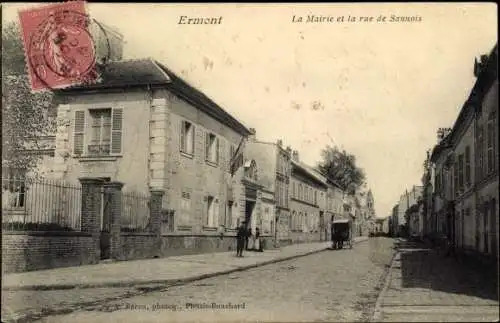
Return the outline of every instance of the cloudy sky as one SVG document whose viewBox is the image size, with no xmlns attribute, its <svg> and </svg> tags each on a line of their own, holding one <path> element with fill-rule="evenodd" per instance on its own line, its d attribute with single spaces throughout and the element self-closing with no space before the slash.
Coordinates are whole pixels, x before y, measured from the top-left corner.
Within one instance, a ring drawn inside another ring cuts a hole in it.
<svg viewBox="0 0 500 323">
<path fill-rule="evenodd" d="M 328 144 L 335 144 L 356 155 L 358 164 L 366 171 L 368 184 L 373 190 L 377 215 L 385 218 L 404 190 L 420 183 L 426 151 L 435 144 L 437 127 L 451 127 L 474 82 L 473 69 L 474 58 L 491 50 L 497 39 L 497 9 L 495 4 L 432 3 L 398 4 L 278 4 L 272 5 L 196 4 L 91 4 L 87 6 L 92 18 L 118 28 L 126 39 L 125 58 L 152 57 L 162 62 L 204 92 L 249 127 L 256 127 L 258 139 L 269 141 L 281 140 L 300 152 L 300 159 L 314 165 L 319 159 L 321 149 Z M 197 17 L 223 17 L 220 25 L 178 25 L 180 16 Z M 344 22 L 294 23 L 291 18 L 308 15 L 344 17 Z M 18 10 L 35 4 L 3 5 L 3 20 L 15 20 Z M 418 21 L 376 23 L 377 16 L 419 16 Z M 347 22 L 348 17 L 374 17 L 375 22 Z"/>
</svg>

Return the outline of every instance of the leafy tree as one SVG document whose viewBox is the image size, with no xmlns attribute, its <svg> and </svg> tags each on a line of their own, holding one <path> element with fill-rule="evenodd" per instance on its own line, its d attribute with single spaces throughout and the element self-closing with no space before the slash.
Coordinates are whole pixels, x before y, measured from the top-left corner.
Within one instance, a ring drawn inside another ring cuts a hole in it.
<svg viewBox="0 0 500 323">
<path fill-rule="evenodd" d="M 342 189 L 349 194 L 354 194 L 365 181 L 365 175 L 364 170 L 356 166 L 356 159 L 354 155 L 348 153 L 344 150 L 340 150 L 336 147 L 332 147 L 328 145 L 321 153 L 322 161 L 318 163 L 318 169 L 324 174 L 333 180 L 337 182 Z"/>
<path fill-rule="evenodd" d="M 35 153 L 31 153 L 28 151 L 44 148 L 40 139 L 44 136 L 54 133 L 55 127 L 54 113 L 55 109 L 53 96 L 52 92 L 32 92 L 26 71 L 25 56 L 19 26 L 15 23 L 9 23 L 2 28 L 2 158 L 3 166 L 7 169 L 27 172 L 31 171 L 36 173 L 35 167 L 41 156 Z"/>
</svg>

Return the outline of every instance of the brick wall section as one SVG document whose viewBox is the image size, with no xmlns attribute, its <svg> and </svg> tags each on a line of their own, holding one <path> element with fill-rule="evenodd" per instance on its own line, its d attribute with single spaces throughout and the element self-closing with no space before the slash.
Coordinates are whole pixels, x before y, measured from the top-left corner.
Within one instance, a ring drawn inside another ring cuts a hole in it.
<svg viewBox="0 0 500 323">
<path fill-rule="evenodd" d="M 96 248 L 91 235 L 87 233 L 77 232 L 2 232 L 2 272 L 6 273 L 15 272 L 20 272 L 53 268 L 85 265 L 94 263 L 96 258 Z"/>
<path fill-rule="evenodd" d="M 124 184 L 120 182 L 109 182 L 104 184 L 104 189 L 106 193 L 109 197 L 109 210 L 111 219 L 110 232 L 111 237 L 110 246 L 110 254 L 112 259 L 119 259 L 121 252 L 121 226 L 122 204 L 122 189 Z"/>
<path fill-rule="evenodd" d="M 79 178 L 82 185 L 82 199 L 81 222 L 81 231 L 86 232 L 92 235 L 93 245 L 95 252 L 95 258 L 92 263 L 97 263 L 100 259 L 100 217 L 102 195 L 101 192 L 101 188 L 103 184 L 103 180 L 95 178 Z"/>
</svg>

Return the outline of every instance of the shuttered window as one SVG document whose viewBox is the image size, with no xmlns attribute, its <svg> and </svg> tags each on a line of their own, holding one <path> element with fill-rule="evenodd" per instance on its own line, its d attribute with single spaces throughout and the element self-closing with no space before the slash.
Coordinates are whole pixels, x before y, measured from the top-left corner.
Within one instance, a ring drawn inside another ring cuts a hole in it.
<svg viewBox="0 0 500 323">
<path fill-rule="evenodd" d="M 206 148 L 205 150 L 206 160 L 212 163 L 218 164 L 219 158 L 219 141 L 216 135 L 210 133 L 206 133 Z"/>
<path fill-rule="evenodd" d="M 85 122 L 85 111 L 75 111 L 74 126 L 73 150 L 73 151 L 75 155 L 83 155 L 84 145 Z"/>
<path fill-rule="evenodd" d="M 468 145 L 465 149 L 465 183 L 467 187 L 471 185 L 471 159 L 470 148 Z"/>
<path fill-rule="evenodd" d="M 112 125 L 111 148 L 111 154 L 118 154 L 122 153 L 122 144 L 123 122 L 123 109 L 119 108 L 114 108 L 112 111 Z"/>
<path fill-rule="evenodd" d="M 186 121 L 182 121 L 181 124 L 181 151 L 188 154 L 193 155 L 194 153 L 194 127 L 191 123 Z"/>
</svg>

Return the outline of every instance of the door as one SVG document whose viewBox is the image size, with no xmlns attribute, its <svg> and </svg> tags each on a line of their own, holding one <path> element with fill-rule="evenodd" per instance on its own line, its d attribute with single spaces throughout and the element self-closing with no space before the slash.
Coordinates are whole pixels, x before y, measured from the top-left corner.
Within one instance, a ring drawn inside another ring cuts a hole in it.
<svg viewBox="0 0 500 323">
<path fill-rule="evenodd" d="M 319 220 L 319 227 L 320 237 L 320 241 L 326 241 L 326 235 L 322 234 L 326 231 L 324 229 L 325 225 L 324 220 L 324 215 L 323 211 L 320 211 Z"/>
<path fill-rule="evenodd" d="M 488 225 L 489 221 L 489 212 L 490 214 L 489 208 L 487 204 L 484 204 L 483 211 L 483 234 L 484 248 L 483 252 L 486 253 L 490 252 L 489 251 L 489 239 L 488 235 L 489 227 Z"/>
<path fill-rule="evenodd" d="M 497 255 L 497 247 L 498 249 L 497 242 L 498 244 L 497 237 L 497 220 L 498 218 L 496 214 L 496 200 L 492 199 L 490 203 L 490 209 L 489 207 L 490 213 L 490 224 L 490 236 L 491 254 L 495 256 Z"/>
</svg>

